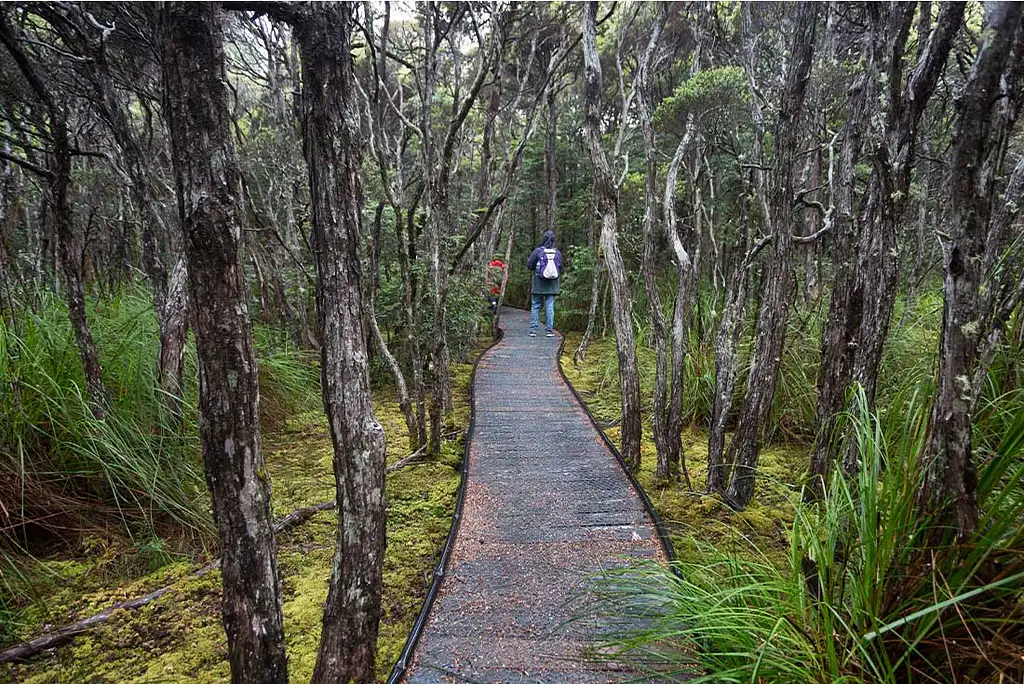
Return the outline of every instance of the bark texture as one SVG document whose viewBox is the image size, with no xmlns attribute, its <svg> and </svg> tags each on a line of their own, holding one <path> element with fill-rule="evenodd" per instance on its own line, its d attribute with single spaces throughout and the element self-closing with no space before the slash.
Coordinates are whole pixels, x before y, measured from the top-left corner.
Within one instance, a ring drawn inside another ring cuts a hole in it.
<svg viewBox="0 0 1024 684">
<path fill-rule="evenodd" d="M 334 467 L 339 524 L 329 590 L 324 612 L 321 643 L 312 682 L 375 682 L 375 654 L 381 607 L 382 568 L 385 545 L 384 433 L 373 412 L 369 380 L 359 255 L 359 235 L 361 208 L 358 175 L 360 165 L 359 114 L 356 102 L 350 43 L 355 5 L 342 3 L 308 5 L 294 24 L 301 57 L 304 100 L 304 147 L 309 173 L 314 245 L 317 267 L 317 312 L 320 331 L 323 396 L 334 448 Z"/>
<path fill-rule="evenodd" d="M 884 28 L 888 51 L 885 77 L 889 87 L 884 129 L 876 134 L 880 144 L 875 145 L 866 203 L 862 213 L 853 307 L 861 312 L 852 365 L 852 379 L 863 388 L 869 405 L 873 407 L 879 367 L 890 323 L 898 284 L 899 261 L 896 243 L 898 223 L 905 213 L 918 128 L 925 106 L 935 88 L 962 20 L 964 9 L 963 3 L 944 3 L 927 45 L 915 67 L 904 83 L 902 55 L 913 18 L 914 9 L 911 3 L 893 5 Z M 850 473 L 859 469 L 853 449 L 846 449 L 843 466 Z"/>
<path fill-rule="evenodd" d="M 652 412 L 652 429 L 657 455 L 656 478 L 669 482 L 678 479 L 680 470 L 681 438 L 680 425 L 673 425 L 669 409 L 669 363 L 668 334 L 662 301 L 658 290 L 656 269 L 658 240 L 663 237 L 662 230 L 675 231 L 674 221 L 669 223 L 668 216 L 659 216 L 657 173 L 658 158 L 654 128 L 652 122 L 654 102 L 649 83 L 653 57 L 664 26 L 666 15 L 662 10 L 655 21 L 649 42 L 638 67 L 635 83 L 638 94 L 638 110 L 644 144 L 645 170 L 642 274 L 651 322 L 651 331 L 655 348 L 655 383 Z M 675 179 L 672 175 L 672 187 L 666 190 L 674 203 Z M 685 287 L 677 289 L 677 296 L 684 296 Z M 672 376 L 673 387 L 677 378 Z"/>
<path fill-rule="evenodd" d="M 708 444 L 707 493 L 724 492 L 728 484 L 730 472 L 724 460 L 726 426 L 732 407 L 738 367 L 739 340 L 746 303 L 749 277 L 749 267 L 745 264 L 733 270 L 728 282 L 721 321 L 716 335 L 715 390 Z"/>
<path fill-rule="evenodd" d="M 585 106 L 584 123 L 585 135 L 594 167 L 595 191 L 598 212 L 601 220 L 600 242 L 611 288 L 613 325 L 615 329 L 622 410 L 621 433 L 621 453 L 628 467 L 634 472 L 639 471 L 641 427 L 639 381 L 634 332 L 632 326 L 633 312 L 626 274 L 618 244 L 617 229 L 617 192 L 608 162 L 601 144 L 600 133 L 602 74 L 596 42 L 596 26 L 597 2 L 587 2 L 583 12 L 583 48 L 585 64 Z"/>
<path fill-rule="evenodd" d="M 936 394 L 931 412 L 927 447 L 923 463 L 925 478 L 918 500 L 925 511 L 936 514 L 950 507 L 962 541 L 970 537 L 978 525 L 977 473 L 972 454 L 973 377 L 982 329 L 983 295 L 985 253 L 992 223 L 995 177 L 1012 120 L 997 121 L 1001 98 L 1016 99 L 1019 81 L 1014 64 L 1020 61 L 1024 39 L 1013 40 L 1021 34 L 1022 5 L 1018 3 L 986 3 L 983 41 L 964 89 L 956 104 L 950 167 L 951 234 L 942 242 L 944 307 Z M 1000 93 L 1001 82 L 1008 85 L 1007 92 Z"/>
<path fill-rule="evenodd" d="M 809 2 L 795 7 L 789 65 L 775 129 L 775 154 L 768 198 L 768 220 L 772 243 L 770 255 L 762 275 L 761 300 L 757 320 L 752 364 L 738 426 L 729 448 L 730 460 L 734 464 L 726 496 L 734 505 L 745 506 L 752 498 L 759 451 L 759 437 L 772 409 L 788 318 L 789 303 L 794 293 L 795 282 L 790 261 L 793 242 L 794 163 L 800 131 L 799 123 L 812 61 L 818 8 Z"/>
<path fill-rule="evenodd" d="M 867 88 L 878 91 L 885 85 L 886 116 L 864 115 L 873 130 L 872 172 L 859 214 L 859 227 L 855 230 L 843 222 L 849 202 L 845 186 L 847 173 L 844 167 L 837 223 L 841 267 L 836 272 L 829 319 L 822 341 L 823 366 L 819 381 L 819 436 L 812 459 L 812 473 L 816 478 L 807 495 L 818 496 L 842 437 L 835 430 L 836 415 L 841 411 L 852 381 L 863 389 L 869 406 L 873 407 L 878 373 L 897 291 L 899 262 L 896 240 L 898 222 L 905 213 L 918 128 L 924 107 L 933 92 L 962 19 L 963 4 L 946 3 L 940 11 L 934 30 L 921 42 L 916 65 L 906 79 L 903 72 L 903 54 L 915 10 L 912 5 L 869 5 L 871 47 L 875 68 L 868 72 Z M 842 467 L 850 474 L 860 469 L 856 446 L 850 442 L 842 452 Z M 868 108 L 878 95 L 868 100 Z M 929 25 L 918 22 L 923 30 Z"/>
<path fill-rule="evenodd" d="M 281 595 L 270 506 L 270 487 L 261 453 L 257 372 L 246 305 L 248 297 L 239 251 L 241 240 L 240 180 L 231 133 L 219 6 L 211 4 L 168 3 L 164 9 L 164 78 L 166 86 L 166 110 L 171 138 L 180 217 L 184 232 L 190 295 L 194 302 L 199 366 L 201 426 L 205 472 L 222 549 L 223 615 L 233 682 L 279 684 L 287 681 Z"/>
<path fill-rule="evenodd" d="M 158 361 L 158 372 L 160 387 L 165 397 L 165 404 L 175 425 L 180 425 L 183 419 L 184 373 L 184 358 L 187 339 L 189 306 L 187 284 L 188 280 L 186 259 L 183 254 L 176 263 L 171 273 L 162 309 L 158 314 L 158 322 L 160 330 L 160 347 Z"/>
<path fill-rule="evenodd" d="M 834 191 L 833 248 L 835 273 L 825 328 L 822 333 L 821 360 L 817 382 L 818 391 L 817 412 L 818 430 L 811 461 L 811 481 L 804 494 L 809 500 L 821 497 L 824 493 L 835 451 L 836 421 L 843 408 L 850 375 L 855 344 L 850 343 L 856 333 L 859 311 L 852 310 L 855 269 L 854 260 L 858 229 L 854 219 L 856 170 L 863 144 L 863 138 L 875 98 L 880 34 L 876 31 L 867 31 L 864 38 L 861 57 L 862 72 L 852 86 L 840 148 L 838 184 Z M 869 3 L 864 6 L 873 25 L 877 25 L 881 4 Z"/>
<path fill-rule="evenodd" d="M 670 478 L 682 474 L 689 490 L 691 485 L 681 442 L 683 388 L 685 369 L 685 360 L 692 287 L 696 272 L 695 258 L 684 246 L 680 236 L 675 207 L 678 173 L 695 135 L 695 127 L 691 118 L 667 170 L 663 202 L 663 233 L 670 247 L 676 270 L 676 289 L 669 332 L 669 367 L 670 379 L 669 398 L 665 422 L 667 443 L 665 460 L 667 469 L 666 476 Z M 661 458 L 659 453 L 659 471 Z"/>
</svg>

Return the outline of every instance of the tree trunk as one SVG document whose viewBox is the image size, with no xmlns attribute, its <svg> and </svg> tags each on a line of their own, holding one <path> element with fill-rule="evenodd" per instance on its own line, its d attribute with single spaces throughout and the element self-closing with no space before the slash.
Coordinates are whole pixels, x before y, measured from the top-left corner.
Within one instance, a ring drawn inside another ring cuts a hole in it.
<svg viewBox="0 0 1024 684">
<path fill-rule="evenodd" d="M 0 12 L 0 40 L 5 46 L 30 87 L 47 110 L 52 148 L 52 159 L 47 180 L 47 186 L 57 241 L 58 258 L 65 281 L 65 292 L 69 316 L 82 364 L 90 409 L 95 417 L 103 419 L 108 403 L 108 393 L 103 381 L 102 370 L 87 314 L 82 269 L 82 246 L 75 231 L 73 211 L 70 202 L 72 155 L 66 111 L 54 98 L 21 48 L 5 16 Z"/>
<path fill-rule="evenodd" d="M 574 363 L 577 365 L 585 359 L 587 347 L 594 334 L 600 297 L 600 287 L 602 283 L 603 263 L 603 256 L 600 251 L 600 247 L 597 243 L 589 245 L 594 257 L 591 281 L 591 293 L 586 327 L 573 357 Z"/>
<path fill-rule="evenodd" d="M 423 91 L 420 109 L 420 128 L 424 133 L 423 147 L 425 198 L 428 236 L 427 243 L 427 269 L 431 287 L 431 324 L 427 356 L 427 377 L 429 381 L 429 395 L 428 409 L 429 429 L 426 453 L 435 457 L 439 457 L 442 438 L 445 400 L 444 394 L 447 389 L 448 368 L 440 365 L 446 350 L 446 310 L 445 303 L 446 271 L 442 257 L 445 239 L 444 232 L 448 227 L 448 182 L 435 167 L 439 160 L 432 129 L 431 112 L 436 83 L 438 39 L 435 32 L 435 8 L 428 5 L 423 8 L 424 18 L 423 27 L 426 50 L 423 67 Z"/>
<path fill-rule="evenodd" d="M 359 258 L 360 194 L 358 185 L 360 163 L 358 117 L 349 38 L 354 27 L 352 4 L 311 5 L 294 25 L 303 66 L 304 120 L 304 149 L 308 165 L 317 271 L 317 312 L 320 331 L 323 395 L 334 447 L 334 468 L 339 519 L 337 544 L 323 620 L 321 643 L 312 682 L 374 682 L 376 641 L 381 613 L 382 569 L 385 542 L 384 433 L 373 413 L 363 324 L 364 318 Z"/>
<path fill-rule="evenodd" d="M 555 88 L 549 88 L 547 95 L 548 117 L 548 125 L 545 154 L 545 160 L 547 175 L 547 230 L 555 232 L 557 225 L 557 188 L 558 180 L 557 157 L 557 123 L 556 92 Z"/>
<path fill-rule="evenodd" d="M 188 295 L 187 284 L 188 280 L 186 259 L 182 254 L 172 271 L 163 305 L 163 310 L 159 312 L 160 346 L 158 361 L 158 372 L 160 387 L 166 399 L 166 404 L 173 426 L 180 427 L 184 418 L 183 411 L 184 386 L 183 382 L 184 356 L 187 339 L 188 323 Z"/>
<path fill-rule="evenodd" d="M 643 241 L 643 261 L 641 267 L 647 299 L 656 359 L 653 404 L 653 435 L 657 455 L 656 478 L 665 482 L 672 482 L 678 479 L 681 447 L 680 425 L 673 425 L 668 402 L 669 362 L 666 322 L 661 299 L 658 289 L 656 256 L 659 228 L 675 232 L 675 226 L 667 213 L 660 221 L 658 216 L 657 153 L 655 134 L 652 122 L 654 103 L 649 83 L 651 63 L 662 32 L 666 16 L 661 10 L 652 28 L 651 36 L 638 69 L 635 82 L 639 97 L 638 109 L 644 144 L 645 166 Z M 666 205 L 674 202 L 675 188 L 675 176 L 670 169 L 669 175 L 671 186 L 666 188 Z M 677 298 L 683 296 L 684 287 L 677 290 Z M 672 377 L 673 389 L 676 381 L 682 378 Z"/>
<path fill-rule="evenodd" d="M 877 147 L 862 226 L 859 249 L 856 290 L 861 314 L 853 361 L 852 379 L 863 387 L 870 408 L 874 406 L 878 372 L 895 300 L 899 267 L 896 245 L 897 222 L 902 220 L 909 190 L 918 127 L 924 107 L 935 88 L 963 16 L 964 6 L 958 3 L 945 3 L 942 8 L 926 50 L 910 78 L 905 92 L 899 90 L 901 65 L 898 60 L 912 19 L 913 9 L 897 9 L 891 20 L 890 39 L 900 47 L 889 56 L 890 109 L 885 134 L 886 144 Z M 852 451 L 849 447 L 844 457 L 844 468 L 851 473 L 859 469 Z"/>
<path fill-rule="evenodd" d="M 716 336 L 715 393 L 710 424 L 708 447 L 707 492 L 725 493 L 730 473 L 724 461 L 726 423 L 732 408 L 736 377 L 738 369 L 739 340 L 746 304 L 749 275 L 749 268 L 745 263 L 731 273 L 726 293 L 726 302 L 723 308 L 722 319 Z"/>
<path fill-rule="evenodd" d="M 668 168 L 663 199 L 664 235 L 672 250 L 677 278 L 671 325 L 669 333 L 671 373 L 668 408 L 665 425 L 669 440 L 666 458 L 668 471 L 677 477 L 682 472 L 688 490 L 692 489 L 681 443 L 683 395 L 688 321 L 691 302 L 691 290 L 696 284 L 696 272 L 694 260 L 680 240 L 675 207 L 678 172 L 696 132 L 695 124 L 690 120 Z"/>
<path fill-rule="evenodd" d="M 51 119 L 51 134 L 53 138 L 53 162 L 49 190 L 52 196 L 53 219 L 57 235 L 59 260 L 65 280 L 68 310 L 84 371 L 86 388 L 93 414 L 99 418 L 104 417 L 108 400 L 108 393 L 102 378 L 102 370 L 91 328 L 87 318 L 85 293 L 82 270 L 82 245 L 75 234 L 73 213 L 69 197 L 71 182 L 71 155 L 65 116 L 61 112 L 55 119 Z"/>
<path fill-rule="evenodd" d="M 951 506 L 961 541 L 966 541 L 974 532 L 978 524 L 977 473 L 972 454 L 972 377 L 978 353 L 983 309 L 984 258 L 990 230 L 994 196 L 994 179 L 1000 164 L 1005 138 L 1014 120 L 992 125 L 1001 98 L 1016 98 L 1020 85 L 1013 62 L 1024 59 L 1019 49 L 1024 47 L 1024 27 L 1022 23 L 1022 5 L 1015 3 L 986 3 L 982 44 L 965 88 L 956 105 L 950 168 L 951 234 L 942 242 L 944 278 L 943 283 L 944 305 L 936 393 L 929 422 L 928 441 L 922 464 L 926 476 L 919 494 L 919 505 L 928 513 L 937 514 Z M 1001 79 L 1008 83 L 1007 92 L 1000 93 Z"/>
<path fill-rule="evenodd" d="M 872 7 L 873 30 L 876 41 L 873 50 L 885 56 L 877 70 L 888 84 L 886 116 L 869 116 L 867 120 L 877 127 L 871 174 L 860 212 L 857 246 L 852 267 L 840 271 L 834 288 L 844 296 L 847 311 L 840 327 L 831 328 L 832 337 L 823 340 L 823 359 L 848 355 L 848 360 L 831 368 L 832 377 L 829 381 L 841 402 L 851 381 L 858 383 L 864 392 L 869 409 L 874 406 L 878 374 L 896 295 L 899 263 L 896 241 L 897 222 L 902 219 L 907 201 L 918 126 L 926 104 L 935 88 L 962 20 L 964 8 L 963 3 L 943 3 L 934 28 L 909 77 L 904 80 L 902 55 L 914 14 L 913 4 Z M 842 467 L 848 473 L 858 472 L 860 465 L 856 445 L 849 441 L 842 453 Z M 834 419 L 834 412 L 824 425 L 828 426 Z"/>
<path fill-rule="evenodd" d="M 653 399 L 653 434 L 657 455 L 656 478 L 669 483 L 678 478 L 678 462 L 680 439 L 679 433 L 671 433 L 668 422 L 668 357 L 666 323 L 661 299 L 658 291 L 656 267 L 657 189 L 656 169 L 657 163 L 654 135 L 649 116 L 643 116 L 646 169 L 645 178 L 645 208 L 643 230 L 643 257 L 642 270 L 656 357 L 654 394 Z M 650 110 L 644 106 L 644 115 Z"/>
<path fill-rule="evenodd" d="M 167 112 L 181 218 L 185 238 L 190 296 L 195 305 L 196 335 L 199 359 L 201 432 L 205 470 L 222 549 L 223 619 L 228 641 L 228 657 L 234 683 L 286 683 L 287 677 L 281 594 L 270 505 L 270 489 L 261 452 L 257 371 L 247 310 L 248 292 L 239 253 L 241 240 L 240 177 L 232 142 L 221 29 L 221 10 L 214 4 L 168 3 L 164 9 L 164 78 L 167 90 Z"/>
<path fill-rule="evenodd" d="M 1018 161 L 1005 186 L 1002 196 L 1007 202 L 995 210 L 992 228 L 989 233 L 981 272 L 996 282 L 987 283 L 984 300 L 979 357 L 972 384 L 972 413 L 981 394 L 984 381 L 988 374 L 988 369 L 995 357 L 999 344 L 1004 338 L 1006 324 L 1012 320 L 1019 306 L 1024 300 L 1024 281 L 1022 263 L 1024 259 L 1024 245 L 1012 242 L 1011 231 L 1014 225 L 1018 225 L 1023 207 L 1012 198 L 1024 198 L 1024 156 Z M 997 271 L 1002 277 L 992 277 Z"/>
<path fill-rule="evenodd" d="M 601 221 L 600 241 L 610 281 L 622 403 L 621 448 L 622 457 L 631 471 L 638 472 L 640 467 L 641 418 L 640 413 L 639 380 L 633 323 L 632 303 L 617 237 L 617 192 L 601 142 L 600 127 L 600 106 L 602 83 L 601 67 L 596 42 L 596 24 L 597 2 L 589 2 L 584 6 L 583 21 L 583 44 L 586 73 L 584 129 L 594 167 L 595 194 Z"/>
<path fill-rule="evenodd" d="M 417 235 L 415 219 L 418 204 L 414 202 L 407 215 L 406 245 L 407 255 L 404 266 L 406 271 L 403 275 L 403 307 L 407 352 L 413 371 L 413 400 L 415 405 L 418 434 L 417 441 L 419 445 L 427 445 L 426 386 L 424 372 L 423 348 L 417 338 L 418 326 L 414 307 L 420 304 L 418 281 L 417 275 L 412 267 L 416 260 L 416 243 Z"/>
<path fill-rule="evenodd" d="M 851 89 L 840 152 L 838 185 L 833 200 L 835 208 L 833 254 L 835 273 L 825 327 L 822 333 L 821 358 L 817 383 L 818 390 L 817 413 L 818 430 L 811 460 L 811 480 L 804 494 L 809 501 L 824 496 L 836 444 L 836 422 L 844 406 L 851 369 L 854 346 L 848 343 L 855 333 L 859 312 L 852 310 L 855 269 L 854 264 L 858 228 L 854 221 L 854 200 L 857 165 L 862 147 L 862 138 L 875 100 L 876 62 L 881 36 L 879 31 L 868 30 L 864 38 L 861 59 L 864 69 Z M 880 5 L 870 3 L 864 6 L 876 23 Z"/>
<path fill-rule="evenodd" d="M 775 161 L 773 165 L 769 203 L 769 227 L 773 245 L 761 286 L 761 301 L 756 327 L 753 359 L 739 422 L 729 449 L 735 463 L 726 495 L 735 506 L 745 506 L 752 498 L 759 451 L 759 438 L 772 409 L 788 319 L 788 310 L 795 284 L 790 262 L 793 232 L 794 162 L 799 135 L 799 123 L 812 61 L 817 14 L 817 7 L 809 2 L 797 6 L 795 10 L 791 57 L 776 127 Z"/>
</svg>

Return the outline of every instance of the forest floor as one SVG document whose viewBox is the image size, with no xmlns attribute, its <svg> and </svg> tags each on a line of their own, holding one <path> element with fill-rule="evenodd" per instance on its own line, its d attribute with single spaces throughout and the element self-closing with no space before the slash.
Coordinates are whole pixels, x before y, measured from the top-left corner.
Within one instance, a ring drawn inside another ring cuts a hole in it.
<svg viewBox="0 0 1024 684">
<path fill-rule="evenodd" d="M 220 621 L 220 574 L 216 570 L 199 577 L 190 576 L 211 558 L 175 556 L 161 549 L 121 541 L 86 539 L 76 553 L 38 560 L 29 585 L 21 588 L 25 599 L 3 615 L 6 646 L 95 613 L 119 601 L 141 596 L 171 583 L 172 591 L 136 611 L 119 611 L 106 624 L 25 664 L 0 664 L 0 680 L 38 684 L 69 681 L 164 682 L 220 682 L 229 680 L 225 637 Z M 463 457 L 463 438 L 445 442 L 441 458 L 436 461 L 406 466 L 387 475 L 387 544 L 384 574 L 383 616 L 378 644 L 378 676 L 383 679 L 396 661 L 420 609 L 451 522 L 460 476 L 456 469 Z M 315 663 L 336 529 L 336 513 L 329 509 L 278 535 L 278 562 L 284 590 L 284 614 L 290 677 L 295 681 L 308 681 Z M 297 509 L 333 500 L 332 448 L 328 427 L 321 411 L 293 417 L 264 438 L 264 451 L 272 485 L 272 505 L 277 519 Z M 375 412 L 387 435 L 389 465 L 409 454 L 403 418 L 394 398 L 384 391 L 375 393 Z M 454 366 L 454 429 L 468 427 L 471 364 Z M 151 562 L 149 572 L 138 570 Z"/>
<path fill-rule="evenodd" d="M 693 562 L 709 549 L 748 558 L 767 559 L 781 568 L 788 564 L 790 549 L 788 535 L 800 495 L 801 474 L 809 461 L 808 446 L 800 444 L 770 444 L 761 449 L 754 500 L 741 512 L 733 512 L 718 496 L 705 495 L 707 464 L 707 429 L 691 426 L 682 435 L 683 449 L 692 487 L 691 492 L 683 481 L 667 485 L 655 479 L 656 453 L 650 421 L 651 392 L 645 386 L 642 390 L 642 408 L 645 419 L 641 447 L 641 469 L 638 478 L 665 523 L 677 557 Z M 566 338 L 560 361 L 563 371 L 601 425 L 616 424 L 603 430 L 614 444 L 620 441 L 618 422 L 621 410 L 614 337 L 592 340 L 584 361 L 577 366 L 572 359 L 581 337 L 570 333 Z"/>
<path fill-rule="evenodd" d="M 205 555 L 176 556 L 155 541 L 142 544 L 89 537 L 76 552 L 40 560 L 29 585 L 21 588 L 26 599 L 5 613 L 4 647 L 99 611 L 112 604 L 173 584 L 170 593 L 136 611 L 120 611 L 106 624 L 25 664 L 0 665 L 0 679 L 38 684 L 79 680 L 130 682 L 218 682 L 227 680 L 226 643 L 219 616 L 220 576 L 216 570 L 197 578 L 191 575 L 211 558 Z M 678 557 L 693 560 L 709 549 L 767 558 L 782 566 L 788 555 L 788 532 L 799 493 L 795 484 L 807 458 L 805 445 L 772 445 L 762 451 L 756 500 L 742 513 L 731 512 L 717 497 L 703 495 L 706 467 L 706 432 L 695 428 L 685 431 L 683 441 L 693 492 L 680 482 L 667 487 L 654 479 L 656 456 L 647 423 L 642 448 L 643 464 L 639 479 L 665 521 Z M 439 461 L 407 466 L 388 474 L 388 542 L 385 561 L 383 618 L 378 646 L 378 675 L 383 678 L 397 659 L 421 605 L 454 512 L 463 447 L 462 439 L 446 442 Z M 290 676 L 297 681 L 309 679 L 314 664 L 334 542 L 335 512 L 326 510 L 278 536 L 278 559 L 284 590 L 284 612 Z M 333 497 L 332 448 L 326 422 L 320 411 L 290 418 L 264 435 L 264 448 L 271 480 L 274 513 L 278 519 L 299 508 L 328 501 Z M 571 357 L 579 338 L 569 335 L 560 361 L 565 373 L 599 421 L 606 425 L 619 419 L 619 403 L 613 338 L 594 340 L 584 363 L 575 367 Z M 388 436 L 388 463 L 394 463 L 409 453 L 402 417 L 394 398 L 386 390 L 375 393 L 375 411 Z M 455 428 L 468 426 L 471 365 L 455 366 Z M 618 439 L 618 427 L 604 430 L 615 443 Z"/>
</svg>

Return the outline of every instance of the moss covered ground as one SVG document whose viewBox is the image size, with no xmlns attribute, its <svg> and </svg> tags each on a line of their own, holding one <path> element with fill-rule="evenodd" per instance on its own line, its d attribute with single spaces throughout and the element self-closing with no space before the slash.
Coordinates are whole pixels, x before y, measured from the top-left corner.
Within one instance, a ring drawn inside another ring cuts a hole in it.
<svg viewBox="0 0 1024 684">
<path fill-rule="evenodd" d="M 17 588 L 17 596 L 0 615 L 0 646 L 13 644 L 43 631 L 89 615 L 112 604 L 173 583 L 173 590 L 138 611 L 120 611 L 105 625 L 25 664 L 0 666 L 0 680 L 38 684 L 76 681 L 107 682 L 221 682 L 229 680 L 225 637 L 219 621 L 220 575 L 215 571 L 196 578 L 193 573 L 213 557 L 210 549 L 180 557 L 136 542 L 87 540 L 73 555 L 18 563 L 23 572 L 4 581 Z M 461 463 L 464 445 L 460 437 L 446 442 L 439 460 L 407 466 L 388 474 L 387 546 L 384 571 L 383 615 L 378 643 L 378 675 L 383 679 L 399 655 L 421 605 L 450 526 L 460 477 L 456 467 Z M 278 558 L 284 593 L 284 613 L 290 675 L 294 681 L 308 681 L 314 667 L 334 543 L 336 516 L 328 510 L 278 536 Z M 275 516 L 333 499 L 332 449 L 326 422 L 319 411 L 292 417 L 263 439 L 271 488 Z M 409 454 L 404 425 L 396 400 L 385 390 L 375 393 L 375 413 L 387 432 L 389 464 Z M 468 426 L 471 365 L 455 365 L 453 431 Z M 161 540 L 150 540 L 149 546 L 162 547 Z"/>
<path fill-rule="evenodd" d="M 686 463 L 693 489 L 689 491 L 683 482 L 666 484 L 655 479 L 656 454 L 650 419 L 650 406 L 653 384 L 653 351 L 639 348 L 644 421 L 639 480 L 666 524 L 677 555 L 680 559 L 695 560 L 709 548 L 736 552 L 739 556 L 766 558 L 781 566 L 787 562 L 789 551 L 788 532 L 791 527 L 803 472 L 809 462 L 808 447 L 794 444 L 769 444 L 762 447 L 754 500 L 743 512 L 734 512 L 717 496 L 705 494 L 707 465 L 707 429 L 703 426 L 689 426 L 682 435 Z M 617 446 L 620 438 L 617 422 L 621 411 L 614 338 L 595 339 L 589 346 L 584 360 L 575 365 L 572 355 L 579 343 L 578 337 L 570 335 L 566 340 L 560 361 L 564 372 L 600 424 L 607 425 L 606 434 Z"/>
</svg>

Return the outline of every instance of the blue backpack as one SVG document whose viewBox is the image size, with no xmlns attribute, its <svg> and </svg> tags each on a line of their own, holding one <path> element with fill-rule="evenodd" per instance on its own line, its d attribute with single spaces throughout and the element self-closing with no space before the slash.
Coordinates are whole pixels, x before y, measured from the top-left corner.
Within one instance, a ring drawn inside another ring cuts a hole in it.
<svg viewBox="0 0 1024 684">
<path fill-rule="evenodd" d="M 550 248 L 544 248 L 539 256 L 536 267 L 536 274 L 541 278 L 547 280 L 555 280 L 559 278 L 561 267 L 561 255 L 556 249 Z"/>
</svg>

